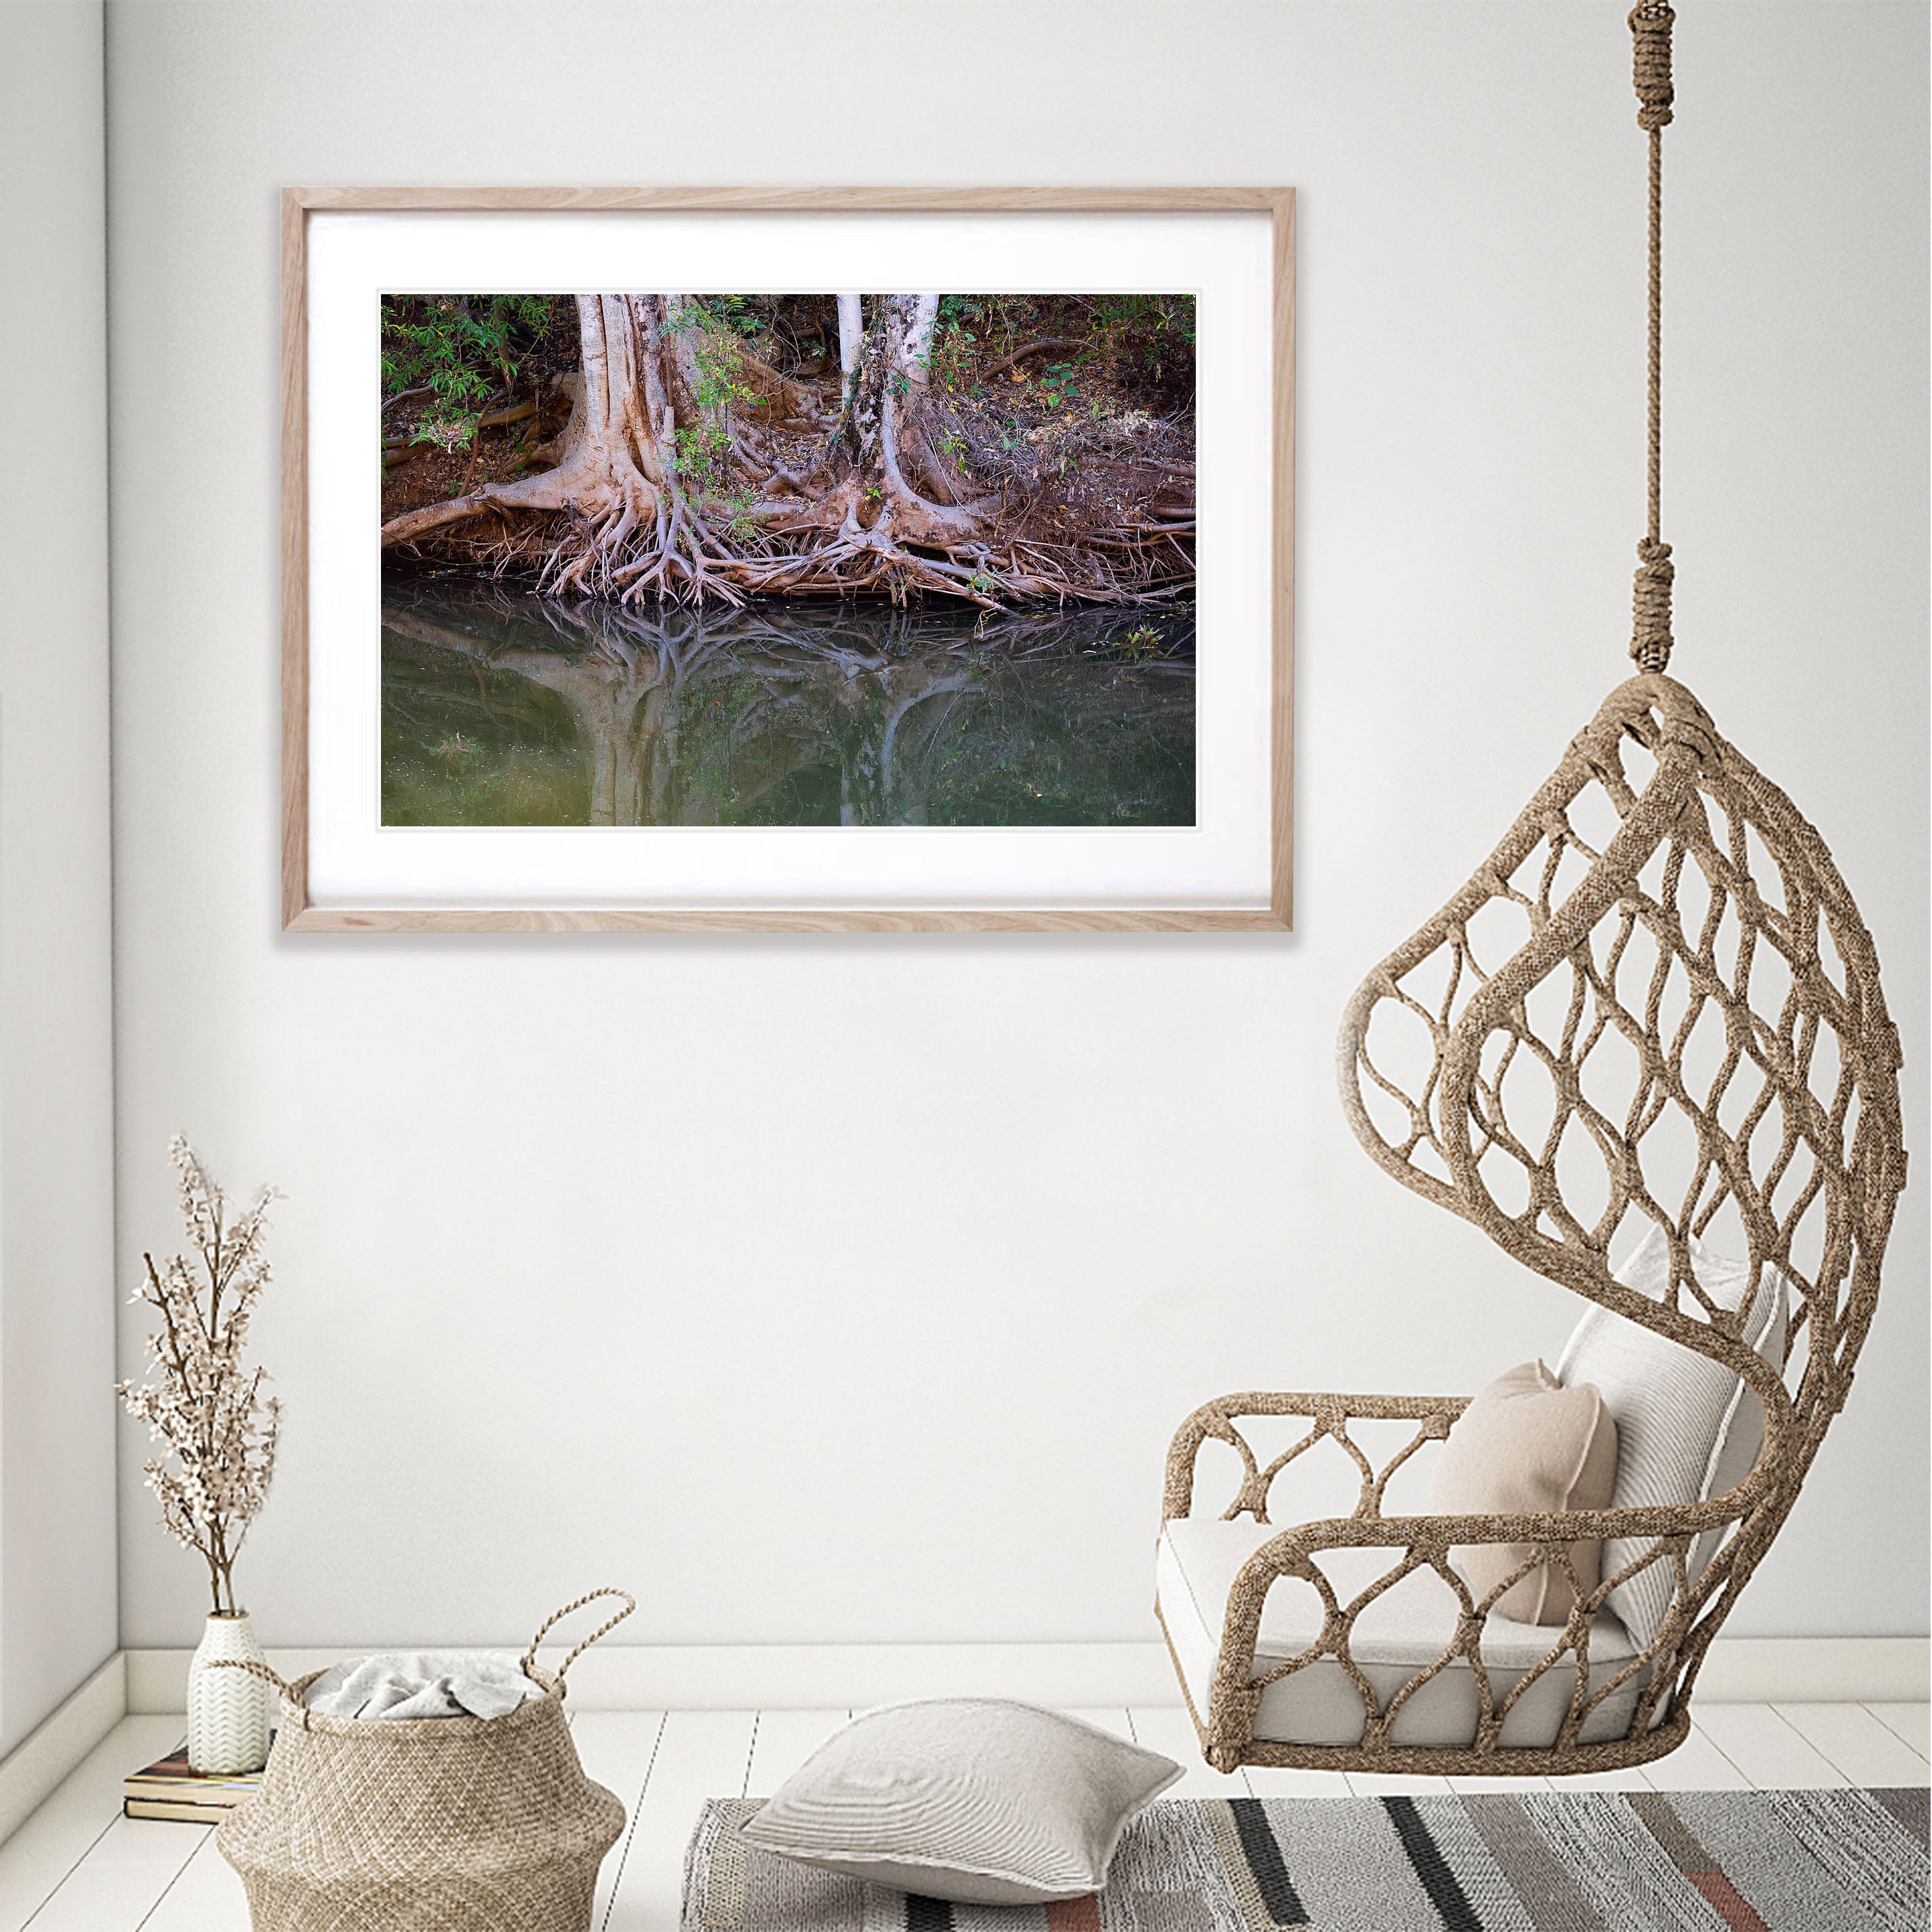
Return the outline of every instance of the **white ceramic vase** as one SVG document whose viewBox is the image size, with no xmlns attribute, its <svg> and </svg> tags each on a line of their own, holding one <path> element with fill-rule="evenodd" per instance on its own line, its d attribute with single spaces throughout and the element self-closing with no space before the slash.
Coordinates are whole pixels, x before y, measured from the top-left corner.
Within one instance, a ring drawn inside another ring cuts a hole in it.
<svg viewBox="0 0 1932 1932">
<path fill-rule="evenodd" d="M 194 1770 L 212 1774 L 235 1774 L 260 1770 L 267 1760 L 271 1738 L 274 1694 L 269 1683 L 246 1670 L 208 1668 L 214 1660 L 266 1661 L 246 1612 L 209 1615 L 205 1633 L 190 1664 L 188 1691 L 188 1754 Z"/>
</svg>

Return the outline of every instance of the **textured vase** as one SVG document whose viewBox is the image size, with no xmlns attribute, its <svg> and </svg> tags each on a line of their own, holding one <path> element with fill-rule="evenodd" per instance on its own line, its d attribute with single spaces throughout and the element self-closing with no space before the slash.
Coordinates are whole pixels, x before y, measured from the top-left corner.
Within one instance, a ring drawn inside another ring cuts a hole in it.
<svg viewBox="0 0 1932 1932">
<path fill-rule="evenodd" d="M 198 1772 L 231 1775 L 260 1770 L 266 1761 L 271 1739 L 273 1694 L 268 1683 L 246 1670 L 207 1667 L 218 1659 L 263 1663 L 264 1655 L 246 1612 L 210 1616 L 190 1668 L 188 1694 L 188 1750 L 190 1767 Z"/>
</svg>

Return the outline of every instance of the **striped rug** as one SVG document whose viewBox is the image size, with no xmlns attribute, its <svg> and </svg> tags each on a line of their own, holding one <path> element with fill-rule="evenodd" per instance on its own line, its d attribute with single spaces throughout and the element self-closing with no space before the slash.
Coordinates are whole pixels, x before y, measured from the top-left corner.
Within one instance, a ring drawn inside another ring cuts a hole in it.
<svg viewBox="0 0 1932 1932">
<path fill-rule="evenodd" d="M 1123 1839 L 1103 1894 L 1042 1908 L 952 1905 L 866 1886 L 783 1860 L 747 1844 L 734 1828 L 758 1808 L 759 1801 L 712 1800 L 705 1807 L 686 1858 L 683 1932 L 1264 1932 L 1284 1926 L 1322 1932 L 1928 1932 L 1927 1791 L 1919 1790 L 1629 1792 L 1592 1791 L 1463 1796 L 1161 1801 Z"/>
</svg>

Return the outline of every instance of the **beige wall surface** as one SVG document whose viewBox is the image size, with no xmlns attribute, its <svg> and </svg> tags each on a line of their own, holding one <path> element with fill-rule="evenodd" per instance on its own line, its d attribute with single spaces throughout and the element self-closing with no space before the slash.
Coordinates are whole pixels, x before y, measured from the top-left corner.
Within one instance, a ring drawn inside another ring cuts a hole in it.
<svg viewBox="0 0 1932 1932">
<path fill-rule="evenodd" d="M 1564 1338 L 1575 1304 L 1380 1176 L 1352 1143 L 1334 1097 L 1334 1028 L 1358 979 L 1467 875 L 1626 667 L 1630 572 L 1642 520 L 1642 164 L 1622 4 L 122 4 L 109 9 L 120 1270 L 175 1232 L 164 1144 L 183 1125 L 232 1186 L 279 1182 L 278 1278 L 256 1332 L 288 1406 L 281 1474 L 241 1574 L 267 1637 L 289 1644 L 514 1641 L 555 1601 L 607 1580 L 637 1590 L 636 1642 L 1136 1639 L 1150 1636 L 1150 1545 L 1168 1432 L 1197 1400 L 1230 1387 L 1466 1390 Z M 1297 930 L 1292 936 L 288 937 L 277 922 L 277 192 L 286 183 L 1291 183 L 1300 191 Z M 1670 164 L 1666 532 L 1677 546 L 1678 669 L 1726 731 L 1823 829 L 1876 934 L 1907 1050 L 1908 1138 L 1927 1143 L 1925 14 L 1917 4 L 1740 4 L 1684 9 Z M 1916 1634 L 1926 1628 L 1927 1192 L 1906 1195 L 1868 1366 L 1792 1520 L 1730 1628 L 1737 1634 Z M 122 1438 L 122 1638 L 133 1646 L 191 1640 L 197 1579 L 153 1526 L 133 1430 Z"/>
<path fill-rule="evenodd" d="M 16 1742 L 116 1647 L 114 1352 L 104 132 L 102 14 L 93 4 L 0 5 L 0 1754 Z"/>
</svg>

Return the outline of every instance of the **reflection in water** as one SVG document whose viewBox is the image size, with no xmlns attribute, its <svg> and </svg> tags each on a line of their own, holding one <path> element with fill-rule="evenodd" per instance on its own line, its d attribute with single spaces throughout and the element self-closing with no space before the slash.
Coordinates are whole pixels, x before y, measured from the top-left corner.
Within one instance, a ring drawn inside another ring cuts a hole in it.
<svg viewBox="0 0 1932 1932">
<path fill-rule="evenodd" d="M 469 580 L 427 578 L 386 586 L 382 637 L 382 822 L 388 825 L 1188 825 L 1194 823 L 1194 662 L 1192 611 L 1082 612 L 1000 616 L 850 603 L 772 605 L 720 614 L 559 604 Z"/>
</svg>

